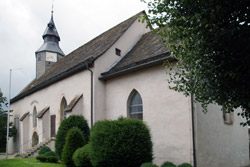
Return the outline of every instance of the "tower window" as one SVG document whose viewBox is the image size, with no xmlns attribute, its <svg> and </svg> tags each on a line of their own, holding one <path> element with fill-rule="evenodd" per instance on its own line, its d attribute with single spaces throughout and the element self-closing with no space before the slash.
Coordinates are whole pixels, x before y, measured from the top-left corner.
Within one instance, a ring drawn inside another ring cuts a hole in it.
<svg viewBox="0 0 250 167">
<path fill-rule="evenodd" d="M 117 48 L 116 47 L 115 52 L 117 56 L 121 56 L 121 50 Z"/>
</svg>

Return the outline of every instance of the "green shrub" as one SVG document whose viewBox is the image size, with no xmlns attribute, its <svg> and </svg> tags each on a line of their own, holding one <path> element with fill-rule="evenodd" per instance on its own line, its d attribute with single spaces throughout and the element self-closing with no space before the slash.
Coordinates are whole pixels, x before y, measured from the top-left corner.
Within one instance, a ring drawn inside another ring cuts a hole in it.
<svg viewBox="0 0 250 167">
<path fill-rule="evenodd" d="M 76 167 L 92 167 L 90 160 L 90 144 L 88 144 L 83 147 L 77 149 L 73 155 L 73 160 Z"/>
<path fill-rule="evenodd" d="M 158 167 L 158 166 L 152 163 L 144 163 L 139 167 Z"/>
<path fill-rule="evenodd" d="M 110 120 L 100 121 L 95 124 L 92 129 L 90 138 L 91 152 L 90 151 L 91 162 L 93 166 L 104 167 L 136 167 L 140 166 L 143 162 L 151 162 L 153 158 L 152 157 L 152 143 L 150 133 L 148 128 L 141 120 L 120 118 L 118 120 L 112 121 Z"/>
<path fill-rule="evenodd" d="M 176 167 L 176 165 L 171 162 L 165 161 L 167 162 L 165 162 L 160 166 L 163 167 Z"/>
<path fill-rule="evenodd" d="M 46 156 L 56 156 L 56 153 L 52 151 L 49 151 L 44 154 Z"/>
<path fill-rule="evenodd" d="M 41 148 L 38 153 L 38 155 L 45 154 L 46 152 L 50 152 L 51 150 L 49 147 L 45 146 L 41 147 Z"/>
<path fill-rule="evenodd" d="M 41 154 L 37 156 L 36 159 L 42 162 L 43 162 L 47 161 L 47 157 L 45 155 Z"/>
<path fill-rule="evenodd" d="M 57 163 L 58 162 L 58 158 L 55 156 L 47 156 L 47 158 L 48 162 L 55 163 Z"/>
<path fill-rule="evenodd" d="M 89 134 L 90 132 L 89 127 L 86 120 L 85 120 L 83 116 L 77 115 L 72 115 L 67 118 L 68 119 L 63 120 L 57 132 L 55 143 L 55 149 L 56 153 L 59 157 L 59 159 L 61 159 L 61 155 L 64 147 L 66 134 L 67 134 L 67 131 L 73 127 L 78 127 L 83 133 L 86 141 L 90 140 L 89 139 Z"/>
<path fill-rule="evenodd" d="M 177 166 L 179 167 L 192 167 L 192 165 L 188 163 L 183 163 L 180 165 Z"/>
<path fill-rule="evenodd" d="M 65 145 L 63 149 L 62 155 L 62 159 L 65 164 L 70 167 L 74 166 L 74 163 L 72 159 L 74 152 L 79 148 L 87 144 L 86 137 L 85 138 L 82 132 L 79 128 L 75 127 L 72 127 L 68 132 L 66 137 L 66 141 Z"/>
</svg>

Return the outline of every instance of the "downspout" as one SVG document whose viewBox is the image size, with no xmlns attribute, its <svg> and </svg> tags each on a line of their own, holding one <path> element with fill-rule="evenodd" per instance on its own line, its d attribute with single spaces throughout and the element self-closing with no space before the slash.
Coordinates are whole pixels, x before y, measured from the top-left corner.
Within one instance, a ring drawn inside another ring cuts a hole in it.
<svg viewBox="0 0 250 167">
<path fill-rule="evenodd" d="M 91 77 L 91 119 L 90 117 L 91 123 L 91 128 L 93 125 L 93 72 L 89 67 L 89 63 L 86 63 L 86 67 L 90 73 Z"/>
<path fill-rule="evenodd" d="M 191 105 L 192 121 L 192 130 L 193 146 L 193 159 L 194 167 L 197 167 L 197 163 L 196 152 L 196 142 L 195 138 L 196 140 L 195 125 L 195 120 L 194 105 L 193 94 L 191 94 Z"/>
</svg>

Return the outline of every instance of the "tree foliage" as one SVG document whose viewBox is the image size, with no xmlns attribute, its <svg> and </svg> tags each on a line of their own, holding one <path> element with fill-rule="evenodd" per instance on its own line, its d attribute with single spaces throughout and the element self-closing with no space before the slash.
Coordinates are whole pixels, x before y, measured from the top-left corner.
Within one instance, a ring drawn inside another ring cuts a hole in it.
<svg viewBox="0 0 250 167">
<path fill-rule="evenodd" d="M 142 163 L 147 162 L 151 162 L 153 158 L 152 147 L 152 143 L 149 128 L 140 120 L 132 119 L 128 119 L 121 117 L 117 120 L 108 120 L 100 121 L 96 122 L 91 131 L 90 140 L 90 145 L 91 149 L 90 153 L 90 157 L 92 165 L 96 167 L 139 167 Z"/>
<path fill-rule="evenodd" d="M 1 140 L 0 144 L 0 148 L 4 148 L 6 147 L 6 143 L 7 127 L 7 111 L 2 107 L 7 106 L 7 98 L 3 96 L 3 94 L 0 88 L 0 142 Z M 12 121 L 9 125 L 9 137 L 11 137 L 15 135 L 16 133 L 16 128 L 14 127 Z"/>
<path fill-rule="evenodd" d="M 39 150 L 38 155 L 44 154 L 43 155 L 48 152 L 51 152 L 51 150 L 48 146 L 44 146 Z"/>
<path fill-rule="evenodd" d="M 236 108 L 241 107 L 242 111 L 241 116 L 249 119 L 250 107 L 250 85 L 248 82 L 250 79 L 250 14 L 250 0 L 225 0 L 221 1 L 215 0 L 204 1 L 196 0 L 148 0 L 150 24 L 157 27 L 156 32 L 163 37 L 163 40 L 172 53 L 174 58 L 177 59 L 177 69 L 170 71 L 170 78 L 171 88 L 177 91 L 182 92 L 186 95 L 195 95 L 195 100 L 202 103 L 205 110 L 209 103 L 216 103 L 222 106 L 226 111 L 232 111 Z M 242 125 L 250 124 L 249 120 Z"/>
<path fill-rule="evenodd" d="M 65 145 L 64 146 L 62 154 L 62 159 L 65 164 L 69 167 L 74 167 L 75 165 L 74 166 L 73 156 L 74 152 L 79 148 L 82 147 L 87 144 L 87 142 L 86 138 L 83 133 L 79 128 L 75 127 L 73 127 L 67 132 Z"/>
<path fill-rule="evenodd" d="M 90 130 L 88 124 L 86 120 L 83 116 L 79 115 L 72 115 L 65 119 L 63 120 L 59 127 L 56 135 L 55 146 L 55 150 L 59 158 L 60 159 L 61 159 L 61 155 L 63 150 L 63 148 L 65 144 L 65 139 L 68 131 L 73 127 L 77 127 L 83 132 L 86 143 L 89 139 Z"/>
<path fill-rule="evenodd" d="M 73 156 L 73 160 L 76 167 L 92 167 L 92 165 L 90 159 L 90 150 L 91 152 L 90 144 L 86 144 L 86 145 L 82 147 L 77 149 L 74 153 Z"/>
</svg>

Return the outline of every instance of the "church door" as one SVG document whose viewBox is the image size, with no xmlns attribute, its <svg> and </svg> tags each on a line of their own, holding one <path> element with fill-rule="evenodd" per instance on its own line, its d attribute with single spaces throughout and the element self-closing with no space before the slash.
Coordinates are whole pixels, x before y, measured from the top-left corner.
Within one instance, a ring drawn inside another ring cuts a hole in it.
<svg viewBox="0 0 250 167">
<path fill-rule="evenodd" d="M 56 119 L 56 115 L 51 115 L 51 137 L 55 137 L 55 127 L 56 123 L 55 125 Z"/>
</svg>

